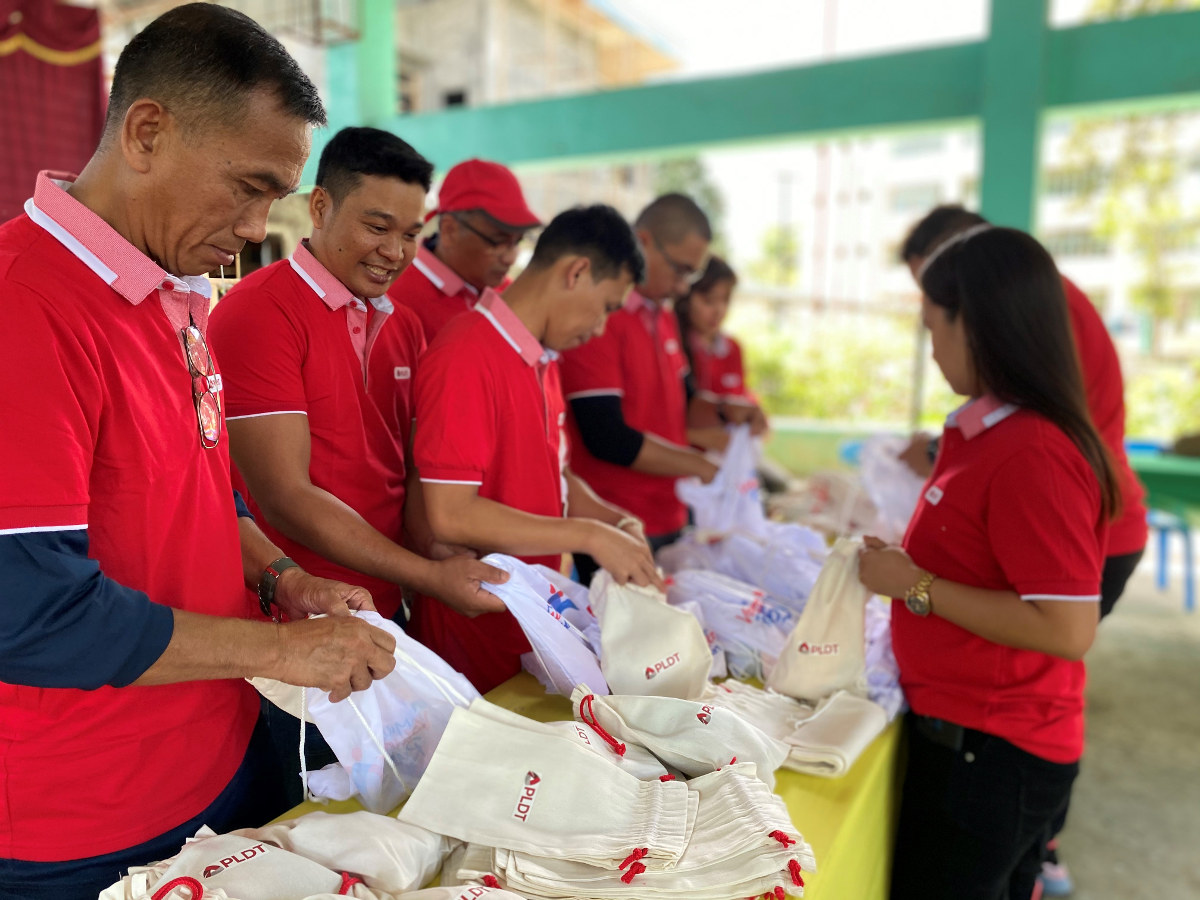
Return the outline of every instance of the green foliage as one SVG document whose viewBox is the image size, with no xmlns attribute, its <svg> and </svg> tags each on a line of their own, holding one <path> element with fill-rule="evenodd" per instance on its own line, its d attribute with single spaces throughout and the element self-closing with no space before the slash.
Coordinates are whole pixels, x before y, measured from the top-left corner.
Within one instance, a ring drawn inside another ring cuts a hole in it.
<svg viewBox="0 0 1200 900">
<path fill-rule="evenodd" d="M 1193 361 L 1185 366 L 1159 364 L 1149 365 L 1126 378 L 1126 431 L 1128 435 L 1172 439 L 1184 434 L 1200 432 L 1200 361 Z"/>
<path fill-rule="evenodd" d="M 798 283 L 799 240 L 796 227 L 789 225 L 771 225 L 764 232 L 762 240 L 761 256 L 749 264 L 747 270 L 750 280 L 760 285 L 780 287 L 791 287 Z"/>
</svg>

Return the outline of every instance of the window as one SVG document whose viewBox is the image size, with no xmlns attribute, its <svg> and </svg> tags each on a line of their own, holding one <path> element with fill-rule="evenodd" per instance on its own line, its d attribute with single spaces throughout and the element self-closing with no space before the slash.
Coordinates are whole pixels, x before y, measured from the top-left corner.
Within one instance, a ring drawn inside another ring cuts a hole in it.
<svg viewBox="0 0 1200 900">
<path fill-rule="evenodd" d="M 1111 248 L 1110 242 L 1085 229 L 1070 229 L 1047 233 L 1043 238 L 1043 243 L 1053 257 L 1100 257 L 1109 255 Z"/>
<path fill-rule="evenodd" d="M 1043 188 L 1048 196 L 1074 196 L 1094 192 L 1102 185 L 1106 177 L 1104 171 L 1097 167 L 1064 167 L 1050 170 L 1045 174 Z"/>
<path fill-rule="evenodd" d="M 457 90 L 444 93 L 444 106 L 447 108 L 467 106 L 467 95 L 465 90 Z"/>
<path fill-rule="evenodd" d="M 896 187 L 891 191 L 889 203 L 891 209 L 896 212 L 910 213 L 927 211 L 942 202 L 942 194 L 941 185 L 937 183 L 923 183 Z"/>
<path fill-rule="evenodd" d="M 892 146 L 892 154 L 896 157 L 908 157 L 932 154 L 943 150 L 945 142 L 944 136 L 939 134 L 925 134 L 896 139 Z"/>
</svg>

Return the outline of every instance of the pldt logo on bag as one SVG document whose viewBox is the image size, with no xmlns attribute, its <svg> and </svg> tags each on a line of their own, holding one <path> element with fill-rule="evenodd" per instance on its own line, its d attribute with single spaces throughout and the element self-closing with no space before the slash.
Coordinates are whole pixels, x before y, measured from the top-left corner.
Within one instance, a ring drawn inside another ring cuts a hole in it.
<svg viewBox="0 0 1200 900">
<path fill-rule="evenodd" d="M 456 900 L 474 900 L 474 898 L 484 897 L 492 892 L 492 888 L 487 887 L 469 886 L 463 893 L 459 894 Z"/>
<path fill-rule="evenodd" d="M 554 589 L 547 600 L 547 605 L 555 611 L 561 614 L 569 609 L 577 609 L 577 606 L 559 590 Z"/>
<path fill-rule="evenodd" d="M 267 853 L 267 848 L 262 844 L 258 844 L 233 856 L 219 860 L 219 862 L 207 865 L 203 870 L 203 877 L 207 879 L 221 872 L 235 864 L 249 860 Z"/>
<path fill-rule="evenodd" d="M 534 771 L 528 771 L 525 777 L 523 790 L 514 812 L 513 817 L 522 821 L 526 821 L 528 815 L 531 810 L 537 789 L 541 779 Z"/>
<path fill-rule="evenodd" d="M 840 652 L 838 643 L 817 644 L 815 643 L 810 645 L 808 642 L 802 642 L 797 649 L 800 654 L 826 655 L 836 655 Z"/>
<path fill-rule="evenodd" d="M 710 724 L 711 718 L 714 711 L 711 706 L 704 705 L 696 717 L 702 724 L 706 725 Z"/>
<path fill-rule="evenodd" d="M 680 653 L 676 652 L 651 666 L 647 666 L 645 670 L 645 676 L 647 680 L 654 678 L 657 674 L 671 667 L 680 662 Z"/>
</svg>

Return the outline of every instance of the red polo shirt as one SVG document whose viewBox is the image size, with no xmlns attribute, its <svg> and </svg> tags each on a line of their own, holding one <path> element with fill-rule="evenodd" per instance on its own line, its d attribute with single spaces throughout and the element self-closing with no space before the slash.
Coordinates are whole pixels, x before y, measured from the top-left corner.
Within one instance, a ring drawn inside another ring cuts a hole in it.
<svg viewBox="0 0 1200 900">
<path fill-rule="evenodd" d="M 422 324 L 427 344 L 432 344 L 434 338 L 451 319 L 474 308 L 480 297 L 478 290 L 466 282 L 432 252 L 423 242 L 418 249 L 416 258 L 395 282 L 389 292 L 391 299 L 413 311 Z M 502 292 L 511 281 L 506 279 L 497 290 Z"/>
<path fill-rule="evenodd" d="M 948 580 L 994 590 L 1014 590 L 1025 600 L 1097 603 L 1108 527 L 1102 517 L 1099 483 L 1085 458 L 1061 430 L 1036 414 L 981 397 L 948 418 L 937 461 L 905 535 L 904 546 L 916 564 Z M 996 735 L 1037 756 L 1062 764 L 1078 760 L 1083 750 L 1084 663 L 996 644 L 936 616 L 918 617 L 897 600 L 892 607 L 893 644 L 904 690 L 913 711 Z"/>
<path fill-rule="evenodd" d="M 442 332 L 424 355 L 417 382 L 417 422 L 413 454 L 423 482 L 477 485 L 479 496 L 532 514 L 555 517 L 564 516 L 566 445 L 562 432 L 565 413 L 555 353 L 545 350 L 494 290 L 487 289 L 473 312 L 453 320 Z M 520 655 L 531 650 L 515 619 L 507 612 L 467 618 L 436 601 L 425 600 L 414 615 L 413 633 L 465 674 L 482 693 L 520 671 Z M 525 562 L 559 568 L 560 556 L 523 557 Z"/>
<path fill-rule="evenodd" d="M 1063 278 L 1069 313 L 1081 364 L 1088 404 L 1095 426 L 1111 451 L 1121 489 L 1122 513 L 1109 527 L 1108 554 L 1114 556 L 1137 552 L 1147 544 L 1146 509 L 1143 502 L 1144 490 L 1129 465 L 1124 445 L 1125 429 L 1124 387 L 1119 359 L 1113 342 L 1095 307 L 1086 295 L 1068 279 Z"/>
<path fill-rule="evenodd" d="M 213 450 L 201 447 L 190 374 L 179 332 L 191 320 L 204 331 L 210 302 L 206 280 L 173 278 L 50 179 L 74 177 L 41 173 L 25 214 L 0 227 L 0 304 L 23 311 L 17 330 L 10 315 L 0 340 L 8 370 L 5 389 L 19 416 L 0 450 L 0 531 L 7 533 L 87 529 L 90 553 L 108 578 L 144 593 L 159 604 L 209 615 L 246 618 L 257 614 L 246 595 L 225 435 Z M 239 679 L 83 691 L 0 684 L 0 857 L 47 861 L 89 857 L 135 846 L 180 825 L 209 806 L 230 780 L 243 758 L 260 706 L 254 689 Z"/>
<path fill-rule="evenodd" d="M 735 339 L 720 332 L 711 346 L 699 340 L 693 340 L 690 345 L 693 376 L 697 392 L 706 398 L 715 401 L 729 401 L 747 403 L 755 403 L 754 398 L 745 383 L 743 358 L 740 346 Z"/>
<path fill-rule="evenodd" d="M 634 290 L 623 307 L 610 315 L 603 335 L 563 354 L 562 365 L 563 388 L 567 399 L 613 395 L 620 397 L 625 424 L 638 431 L 653 434 L 680 446 L 687 446 L 685 393 L 683 379 L 689 369 L 680 342 L 675 314 L 667 307 L 649 302 Z M 644 520 L 647 535 L 656 536 L 674 532 L 686 524 L 686 509 L 674 492 L 676 478 L 646 474 L 597 459 L 586 449 L 572 415 L 568 417 L 573 470 L 602 497 Z"/>
<path fill-rule="evenodd" d="M 413 415 L 413 377 L 425 340 L 415 315 L 382 297 L 363 302 L 330 273 L 302 243 L 289 260 L 279 261 L 246 277 L 220 301 L 212 316 L 212 342 L 223 362 L 229 420 L 280 414 L 306 414 L 311 438 L 310 480 L 343 501 L 382 534 L 397 543 L 401 542 L 405 488 L 405 452 Z M 264 531 L 308 572 L 368 588 L 381 615 L 391 618 L 401 606 L 401 589 L 397 584 L 359 573 L 327 560 L 279 532 L 266 517 L 235 469 L 235 480 Z"/>
</svg>

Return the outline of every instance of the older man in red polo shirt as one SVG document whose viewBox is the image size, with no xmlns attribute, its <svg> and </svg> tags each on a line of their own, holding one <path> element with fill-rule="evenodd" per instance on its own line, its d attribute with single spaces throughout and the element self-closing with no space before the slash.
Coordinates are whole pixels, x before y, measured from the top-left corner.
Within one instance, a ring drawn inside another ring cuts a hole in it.
<svg viewBox="0 0 1200 900">
<path fill-rule="evenodd" d="M 685 378 L 688 368 L 670 301 L 683 295 L 704 274 L 712 235 L 708 219 L 692 199 L 678 193 L 657 197 L 637 218 L 634 229 L 646 259 L 646 274 L 622 307 L 610 317 L 604 334 L 580 348 L 565 352 L 562 361 L 563 391 L 570 405 L 569 427 L 573 465 L 577 472 L 604 499 L 629 510 L 643 521 L 650 544 L 655 550 L 675 540 L 686 522 L 686 509 L 674 493 L 676 479 L 693 475 L 708 483 L 715 476 L 717 467 L 687 443 Z M 576 555 L 579 576 L 588 582 L 598 566 L 589 557 Z"/>
<path fill-rule="evenodd" d="M 454 166 L 447 174 L 440 189 L 438 207 L 426 217 L 439 216 L 439 231 L 421 244 L 411 267 L 400 276 L 388 293 L 392 300 L 411 309 L 422 322 L 427 343 L 454 317 L 473 308 L 486 287 L 502 291 L 508 284 L 507 274 L 517 257 L 519 246 L 526 232 L 542 224 L 529 208 L 514 174 L 501 164 L 473 158 Z"/>
<path fill-rule="evenodd" d="M 260 699 L 243 678 L 261 676 L 329 690 L 337 700 L 392 670 L 394 640 L 348 613 L 371 605 L 366 591 L 307 575 L 258 529 L 231 487 L 221 374 L 205 343 L 210 289 L 203 273 L 231 262 L 246 240 L 263 240 L 270 203 L 296 188 L 309 150 L 311 127 L 326 121 L 317 91 L 278 41 L 245 15 L 210 3 L 175 7 L 132 39 L 117 62 L 101 144 L 79 177 L 41 173 L 25 214 L 0 227 L 0 356 L 8 367 L 0 414 L 14 438 L 0 443 L 0 784 L 0 895 L 8 900 L 93 898 L 127 867 L 169 856 L 203 824 L 221 831 L 259 823 L 282 810 L 270 807 L 271 777 L 256 729 Z M 296 620 L 280 626 L 264 615 L 281 611 Z M 258 587 L 260 604 L 249 598 L 245 587 Z"/>
</svg>

